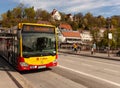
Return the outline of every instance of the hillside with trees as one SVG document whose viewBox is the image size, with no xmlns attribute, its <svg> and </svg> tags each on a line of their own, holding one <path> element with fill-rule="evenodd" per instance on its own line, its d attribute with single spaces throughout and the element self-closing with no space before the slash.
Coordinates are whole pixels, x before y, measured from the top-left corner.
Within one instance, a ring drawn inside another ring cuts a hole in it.
<svg viewBox="0 0 120 88">
<path fill-rule="evenodd" d="M 107 18 L 106 18 L 101 15 L 97 16 L 93 16 L 93 14 L 89 12 L 84 15 L 80 12 L 73 15 L 73 21 L 70 20 L 67 15 L 69 13 L 60 12 L 61 18 L 61 20 L 59 21 L 53 21 L 51 17 L 51 13 L 45 10 L 41 9 L 34 10 L 34 7 L 26 7 L 22 4 L 19 4 L 19 5 L 11 10 L 9 10 L 6 12 L 2 14 L 1 15 L 1 19 L 2 17 L 1 23 L 3 27 L 7 27 L 9 28 L 17 25 L 18 23 L 23 22 L 31 22 L 35 23 L 39 21 L 39 20 L 42 21 L 48 21 L 52 23 L 50 24 L 55 24 L 53 25 L 58 26 L 61 22 L 70 24 L 72 26 L 73 30 L 87 30 L 91 31 L 91 33 L 93 37 L 93 41 L 97 42 L 99 46 L 106 45 L 107 47 L 108 38 L 107 40 L 108 34 L 107 36 L 108 32 L 110 32 L 114 33 L 113 34 L 113 38 L 114 37 L 110 42 L 111 42 L 111 46 L 114 45 L 114 48 L 119 46 L 120 48 L 120 16 L 114 16 Z M 99 40 L 101 41 L 98 41 L 99 36 L 100 38 L 99 33 L 98 35 L 100 29 L 102 29 L 103 28 L 107 29 L 106 30 L 104 33 L 104 37 Z M 112 30 L 107 30 L 108 29 L 114 29 Z"/>
</svg>

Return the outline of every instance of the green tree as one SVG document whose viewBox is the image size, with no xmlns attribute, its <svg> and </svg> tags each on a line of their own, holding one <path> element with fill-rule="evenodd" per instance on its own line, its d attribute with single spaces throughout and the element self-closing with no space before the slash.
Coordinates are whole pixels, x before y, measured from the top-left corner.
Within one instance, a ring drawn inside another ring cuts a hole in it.
<svg viewBox="0 0 120 88">
<path fill-rule="evenodd" d="M 7 13 L 3 13 L 1 16 L 2 20 L 2 26 L 5 27 L 7 22 Z"/>
<path fill-rule="evenodd" d="M 115 35 L 114 30 L 108 30 L 108 29 L 104 32 L 104 36 L 99 42 L 99 46 L 102 47 L 103 46 L 108 47 L 108 44 L 110 44 L 110 48 L 113 49 L 115 48 L 117 44 L 115 40 L 115 36 L 114 38 Z M 109 39 L 108 36 L 109 33 L 112 33 L 112 37 L 113 35 L 112 39 Z"/>
<path fill-rule="evenodd" d="M 7 12 L 7 19 L 9 19 L 9 20 L 13 18 L 12 13 L 9 9 Z"/>
<path fill-rule="evenodd" d="M 78 23 L 74 21 L 72 22 L 70 21 L 69 23 L 74 31 L 76 31 L 79 27 Z"/>
<path fill-rule="evenodd" d="M 104 28 L 106 26 L 105 22 L 106 24 L 106 21 L 104 17 L 100 15 L 101 16 L 96 17 L 95 21 L 96 20 L 95 22 L 96 26 L 100 28 Z"/>
<path fill-rule="evenodd" d="M 120 48 L 120 28 L 117 28 L 114 33 L 114 37 L 116 42 L 116 46 Z"/>
<path fill-rule="evenodd" d="M 85 25 L 85 28 L 89 30 L 90 29 L 94 26 L 94 19 L 93 15 L 89 12 L 86 14 L 85 15 L 83 21 L 84 19 L 83 23 L 84 22 L 83 24 Z"/>
<path fill-rule="evenodd" d="M 34 7 L 28 7 L 30 8 L 25 8 L 24 10 L 25 14 L 25 18 L 26 17 L 28 21 L 33 22 L 34 22 L 35 14 L 35 12 Z"/>
<path fill-rule="evenodd" d="M 11 27 L 12 26 L 12 22 L 10 21 L 14 18 L 13 17 L 12 13 L 9 9 L 6 13 L 2 14 L 2 18 L 3 16 L 2 21 L 2 26 L 5 27 Z"/>
<path fill-rule="evenodd" d="M 61 22 L 65 22 L 66 20 L 66 14 L 62 12 L 59 12 L 61 16 Z"/>
<path fill-rule="evenodd" d="M 75 20 L 78 24 L 80 29 L 81 28 L 85 28 L 83 26 L 83 14 L 82 13 L 78 13 L 74 15 L 74 22 Z"/>
<path fill-rule="evenodd" d="M 38 9 L 37 8 L 36 14 L 36 18 L 37 20 L 48 21 L 52 18 L 51 17 L 50 12 L 49 14 L 46 10 Z"/>
<path fill-rule="evenodd" d="M 12 15 L 13 13 L 14 18 L 21 19 L 22 15 L 21 17 L 22 11 L 22 9 L 18 7 L 14 8 L 12 11 Z"/>
<path fill-rule="evenodd" d="M 111 19 L 111 21 L 114 27 L 116 28 L 120 27 L 120 16 L 112 16 Z"/>
<path fill-rule="evenodd" d="M 100 40 L 100 30 L 97 28 L 93 28 L 95 29 L 90 29 L 90 33 L 91 33 L 93 39 L 93 43 L 99 44 L 98 43 Z"/>
<path fill-rule="evenodd" d="M 2 14 L 2 26 L 7 27 L 15 26 L 16 25 L 20 22 L 21 22 L 23 18 L 22 17 L 22 12 L 24 11 L 23 8 L 24 5 L 22 4 L 21 4 L 16 7 L 12 9 L 14 10 L 9 10 L 5 13 Z"/>
</svg>

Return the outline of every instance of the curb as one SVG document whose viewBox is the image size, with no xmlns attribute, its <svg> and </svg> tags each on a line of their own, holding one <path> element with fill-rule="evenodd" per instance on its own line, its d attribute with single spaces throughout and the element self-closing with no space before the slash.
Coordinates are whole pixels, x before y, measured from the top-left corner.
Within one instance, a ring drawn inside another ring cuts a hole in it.
<svg viewBox="0 0 120 88">
<path fill-rule="evenodd" d="M 80 54 L 69 52 L 62 51 L 58 51 L 58 52 L 71 54 L 75 55 L 79 55 L 89 57 L 94 57 L 104 59 L 117 61 L 120 61 L 120 59 L 113 58 L 109 57 L 105 57 L 97 56 L 92 55 Z"/>
<path fill-rule="evenodd" d="M 4 68 L 9 77 L 10 77 L 17 86 L 19 88 L 34 88 L 32 84 L 33 83 L 31 83 L 18 72 L 13 68 L 9 68 L 13 71 L 10 71 L 6 68 Z M 0 55 L 6 62 L 10 65 L 8 61 L 6 61 L 5 57 L 4 57 Z"/>
<path fill-rule="evenodd" d="M 8 74 L 12 79 L 18 87 L 19 88 L 34 88 L 32 84 L 33 83 L 31 83 L 26 79 L 25 79 L 20 73 L 16 72 L 11 71 L 13 72 L 7 71 Z"/>
</svg>

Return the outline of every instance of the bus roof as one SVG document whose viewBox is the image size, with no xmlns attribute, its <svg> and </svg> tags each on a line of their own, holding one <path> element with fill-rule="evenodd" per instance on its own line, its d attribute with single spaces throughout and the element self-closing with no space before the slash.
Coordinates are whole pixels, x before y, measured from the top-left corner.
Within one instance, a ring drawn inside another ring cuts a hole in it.
<svg viewBox="0 0 120 88">
<path fill-rule="evenodd" d="M 44 24 L 34 23 L 20 23 L 18 24 L 25 25 L 30 25 L 37 26 L 41 26 L 52 27 L 56 27 L 53 25 Z"/>
</svg>

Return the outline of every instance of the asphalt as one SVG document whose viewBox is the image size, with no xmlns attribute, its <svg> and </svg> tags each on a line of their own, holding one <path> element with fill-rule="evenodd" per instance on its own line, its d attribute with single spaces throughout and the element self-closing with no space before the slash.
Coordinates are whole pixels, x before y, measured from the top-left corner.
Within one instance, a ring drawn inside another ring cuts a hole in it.
<svg viewBox="0 0 120 88">
<path fill-rule="evenodd" d="M 32 84 L 33 83 L 31 83 L 26 79 L 18 72 L 10 66 L 11 65 L 7 63 L 6 60 L 4 60 L 1 56 L 0 58 L 0 88 L 34 88 Z M 96 53 L 92 55 L 91 56 L 91 52 L 89 51 L 78 51 L 77 53 L 70 49 L 59 49 L 59 52 L 71 54 L 84 56 L 91 57 L 95 57 L 103 59 L 113 60 L 120 61 L 120 57 L 119 57 L 114 54 L 110 54 L 110 56 L 109 58 L 107 53 Z"/>
</svg>

